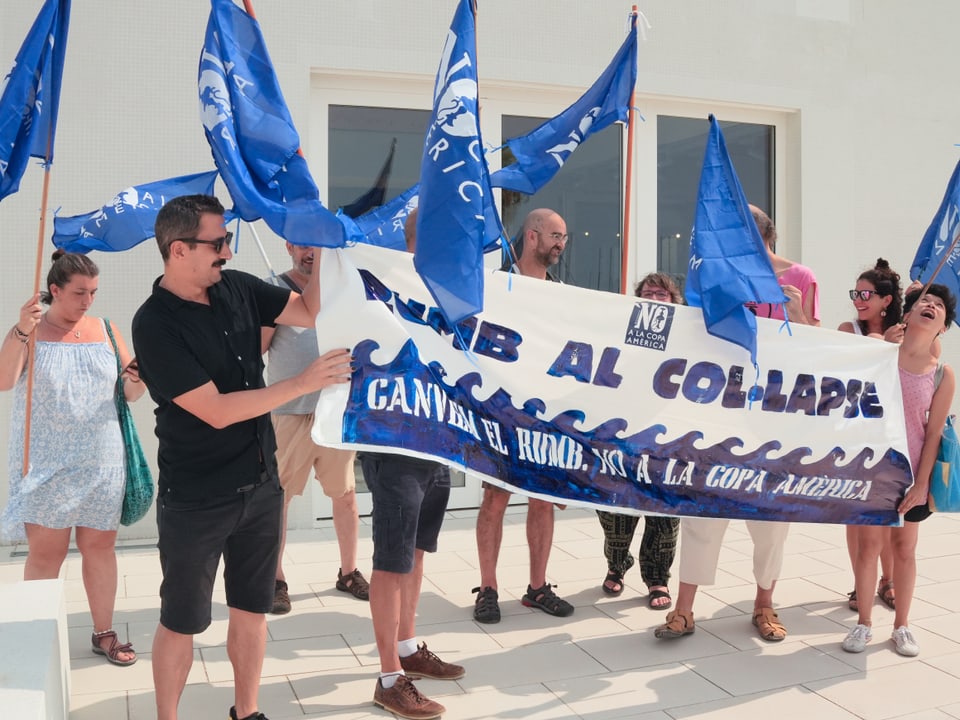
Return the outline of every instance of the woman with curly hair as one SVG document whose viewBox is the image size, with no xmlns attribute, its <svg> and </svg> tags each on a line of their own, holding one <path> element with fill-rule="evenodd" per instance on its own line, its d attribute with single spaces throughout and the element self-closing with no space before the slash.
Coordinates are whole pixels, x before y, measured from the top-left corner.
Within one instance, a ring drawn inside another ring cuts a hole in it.
<svg viewBox="0 0 960 720">
<path fill-rule="evenodd" d="M 853 290 L 849 294 L 857 315 L 855 320 L 842 323 L 838 328 L 839 331 L 872 337 L 898 343 L 902 342 L 905 326 L 902 322 L 902 291 L 900 283 L 900 275 L 893 270 L 885 259 L 878 258 L 874 267 L 861 273 Z M 880 555 L 881 571 L 877 591 L 878 596 L 890 609 L 895 609 L 895 595 L 893 579 L 893 554 L 888 529 Z M 858 549 L 858 527 L 849 524 L 846 529 L 847 546 L 852 566 L 855 570 Z M 848 593 L 850 610 L 858 611 L 857 590 Z"/>
<path fill-rule="evenodd" d="M 638 552 L 641 577 L 648 590 L 647 604 L 653 610 L 667 610 L 673 605 L 668 585 L 670 570 L 676 554 L 679 518 L 649 515 L 645 518 L 645 528 Z M 630 549 L 640 517 L 597 510 L 604 537 L 604 552 L 608 569 L 601 586 L 604 593 L 614 596 L 620 595 L 624 588 L 624 574 L 636 563 Z M 636 285 L 635 295 L 641 299 L 682 305 L 684 301 L 681 291 L 672 277 L 664 273 L 650 273 Z"/>
</svg>

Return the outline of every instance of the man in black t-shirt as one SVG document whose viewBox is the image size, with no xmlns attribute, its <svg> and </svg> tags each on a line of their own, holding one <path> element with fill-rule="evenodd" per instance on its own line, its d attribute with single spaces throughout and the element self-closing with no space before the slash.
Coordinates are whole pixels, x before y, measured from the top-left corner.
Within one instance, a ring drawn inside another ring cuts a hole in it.
<svg viewBox="0 0 960 720">
<path fill-rule="evenodd" d="M 156 411 L 159 473 L 157 511 L 162 582 L 160 623 L 154 639 L 152 657 L 158 720 L 176 720 L 178 702 L 193 661 L 193 635 L 204 631 L 210 622 L 213 583 L 222 554 L 229 619 L 227 650 L 234 670 L 235 703 L 230 718 L 261 720 L 257 700 L 266 636 L 265 613 L 272 609 L 283 497 L 277 476 L 274 439 L 269 410 L 302 394 L 350 380 L 349 351 L 329 351 L 297 376 L 265 388 L 260 350 L 260 328 L 271 323 L 312 327 L 319 304 L 319 281 L 313 280 L 301 295 L 268 284 L 249 274 L 221 269 L 231 256 L 231 233 L 225 231 L 222 205 L 214 196 L 194 195 L 172 199 L 159 212 L 154 230 L 165 269 L 133 320 L 133 340 L 141 375 L 158 407 Z"/>
</svg>

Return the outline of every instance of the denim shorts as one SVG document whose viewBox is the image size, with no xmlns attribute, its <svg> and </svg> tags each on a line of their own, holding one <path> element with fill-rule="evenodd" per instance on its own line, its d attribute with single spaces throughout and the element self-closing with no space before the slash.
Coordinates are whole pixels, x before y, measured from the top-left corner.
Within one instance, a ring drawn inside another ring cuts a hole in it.
<svg viewBox="0 0 960 720">
<path fill-rule="evenodd" d="M 360 456 L 364 479 L 372 495 L 373 509 L 373 569 L 402 574 L 412 572 L 416 549 L 435 553 L 439 534 L 450 493 L 450 474 L 447 466 L 434 462 L 405 456 L 379 453 L 365 453 Z"/>
<path fill-rule="evenodd" d="M 229 607 L 254 613 L 267 613 L 272 609 L 282 521 L 283 491 L 275 479 L 264 478 L 262 483 L 232 494 L 195 501 L 180 501 L 162 497 L 157 500 L 158 544 L 163 579 L 160 590 L 161 606 L 160 623 L 168 629 L 181 634 L 199 634 L 210 625 L 212 596 L 218 564 L 223 556 L 226 600 Z"/>
</svg>

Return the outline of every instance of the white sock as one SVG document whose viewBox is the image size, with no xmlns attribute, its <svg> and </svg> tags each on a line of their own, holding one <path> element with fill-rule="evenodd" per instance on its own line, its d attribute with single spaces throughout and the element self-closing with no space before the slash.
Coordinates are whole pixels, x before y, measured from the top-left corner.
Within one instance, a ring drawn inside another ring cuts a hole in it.
<svg viewBox="0 0 960 720">
<path fill-rule="evenodd" d="M 401 670 L 400 671 L 387 673 L 380 673 L 380 680 L 384 689 L 389 689 L 393 687 L 399 677 L 405 675 L 405 671 Z"/>
<path fill-rule="evenodd" d="M 418 649 L 417 639 L 415 637 L 407 640 L 402 640 L 398 642 L 398 653 L 400 657 L 407 657 L 416 653 Z"/>
</svg>

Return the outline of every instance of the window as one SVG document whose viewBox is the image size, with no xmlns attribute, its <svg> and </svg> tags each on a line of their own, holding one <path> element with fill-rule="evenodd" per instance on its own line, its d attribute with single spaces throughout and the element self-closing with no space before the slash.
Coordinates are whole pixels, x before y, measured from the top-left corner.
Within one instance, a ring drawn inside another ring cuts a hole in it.
<svg viewBox="0 0 960 720">
<path fill-rule="evenodd" d="M 592 136 L 573 153 L 552 180 L 533 196 L 503 190 L 501 215 L 505 231 L 510 238 L 515 238 L 528 212 L 536 208 L 545 207 L 555 210 L 565 219 L 570 239 L 555 272 L 563 282 L 588 288 L 618 292 L 620 283 L 622 215 L 621 210 L 622 185 L 621 158 L 622 138 L 620 125 L 615 124 Z M 512 138 L 527 134 L 546 119 L 504 115 L 502 119 L 502 138 Z M 514 159 L 508 147 L 502 149 L 502 166 L 508 166 Z"/>
<path fill-rule="evenodd" d="M 694 219 L 698 187 L 709 127 L 707 119 L 659 115 L 657 121 L 657 263 L 658 269 L 684 278 L 689 257 L 690 233 Z M 771 125 L 721 121 L 720 125 L 732 161 L 748 202 L 758 206 L 774 218 L 775 127 Z"/>
<path fill-rule="evenodd" d="M 329 110 L 329 139 L 328 148 L 329 200 L 324 204 L 333 211 L 353 203 L 373 187 L 391 151 L 392 143 L 396 140 L 394 155 L 382 202 L 387 202 L 418 182 L 425 134 L 430 115 L 429 111 L 385 108 L 330 105 Z"/>
</svg>

